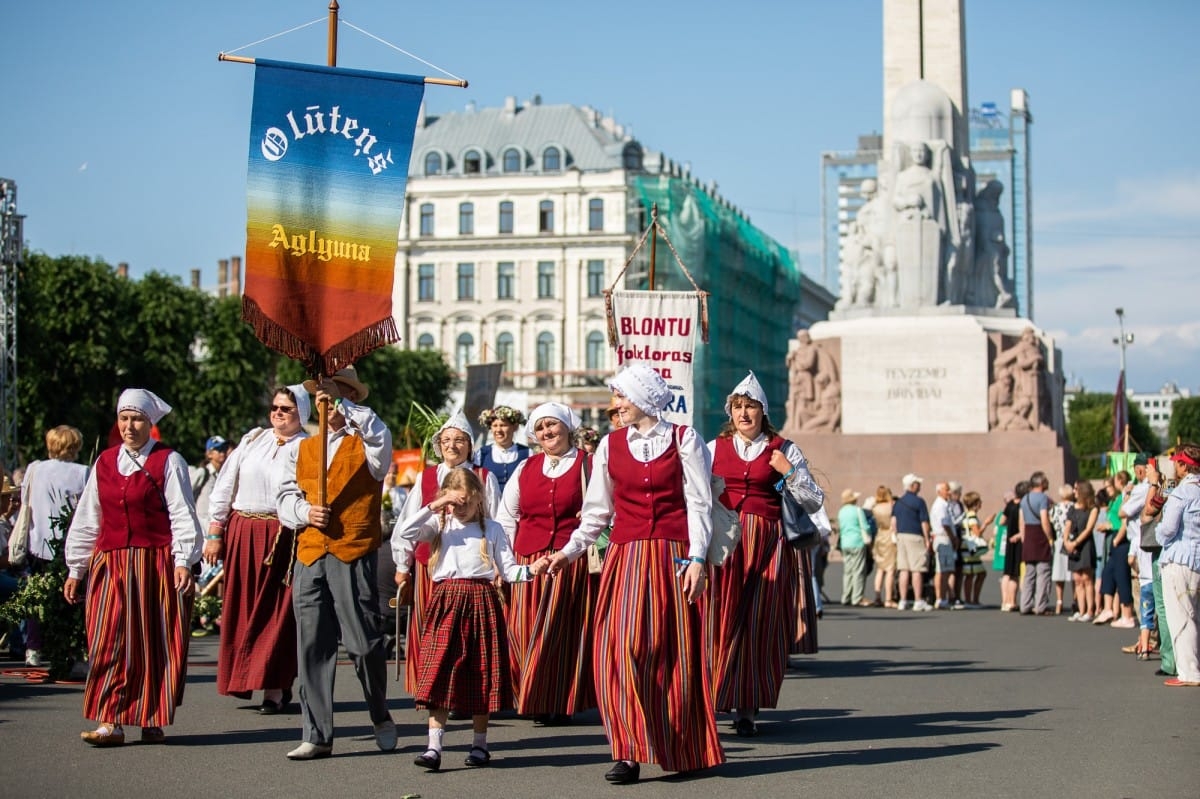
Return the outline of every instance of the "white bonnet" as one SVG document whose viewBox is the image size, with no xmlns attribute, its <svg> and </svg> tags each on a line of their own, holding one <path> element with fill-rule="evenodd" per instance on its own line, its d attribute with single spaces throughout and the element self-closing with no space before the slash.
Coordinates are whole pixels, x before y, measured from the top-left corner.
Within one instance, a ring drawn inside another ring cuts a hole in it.
<svg viewBox="0 0 1200 799">
<path fill-rule="evenodd" d="M 156 424 L 173 409 L 166 403 L 152 392 L 144 389 L 137 389 L 131 388 L 123 391 L 119 397 L 116 410 L 118 414 L 125 410 L 134 410 L 146 416 L 152 424 Z"/>
<path fill-rule="evenodd" d="M 573 409 L 564 404 L 556 402 L 546 402 L 536 407 L 530 415 L 526 424 L 528 430 L 533 431 L 538 420 L 545 418 L 553 418 L 560 421 L 571 431 L 577 429 L 581 423 L 581 418 Z"/>
<path fill-rule="evenodd" d="M 657 418 L 661 418 L 663 411 L 673 398 L 673 394 L 664 379 L 651 367 L 642 363 L 635 363 L 628 366 L 611 379 L 610 388 L 626 397 L 645 414 Z"/>
<path fill-rule="evenodd" d="M 732 417 L 731 399 L 738 396 L 745 396 L 760 403 L 762 407 L 764 416 L 768 416 L 768 405 L 765 392 L 753 372 L 749 371 L 747 375 L 731 392 L 725 403 L 724 410 L 727 417 Z"/>
</svg>

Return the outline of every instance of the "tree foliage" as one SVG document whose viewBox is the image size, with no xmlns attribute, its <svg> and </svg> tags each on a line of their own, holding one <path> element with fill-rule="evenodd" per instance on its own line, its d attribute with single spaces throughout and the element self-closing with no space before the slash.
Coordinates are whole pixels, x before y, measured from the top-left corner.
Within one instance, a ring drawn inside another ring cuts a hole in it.
<svg viewBox="0 0 1200 799">
<path fill-rule="evenodd" d="M 1178 441 L 1194 443 L 1200 441 L 1200 397 L 1178 399 L 1173 403 L 1172 414 L 1169 425 L 1169 444 L 1173 445 Z"/>
<path fill-rule="evenodd" d="M 1093 393 L 1081 393 L 1074 398 L 1070 405 L 1067 433 L 1071 446 L 1079 464 L 1080 476 L 1089 479 L 1103 477 L 1102 455 L 1111 449 L 1113 430 L 1113 394 Z M 1158 452 L 1159 442 L 1147 419 L 1136 406 L 1129 405 L 1129 416 L 1131 449 Z"/>
</svg>

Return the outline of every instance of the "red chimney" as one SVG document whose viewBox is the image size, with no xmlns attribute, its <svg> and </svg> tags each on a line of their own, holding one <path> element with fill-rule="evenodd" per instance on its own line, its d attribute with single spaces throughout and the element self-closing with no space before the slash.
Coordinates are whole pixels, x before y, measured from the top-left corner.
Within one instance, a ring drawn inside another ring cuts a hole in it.
<svg viewBox="0 0 1200 799">
<path fill-rule="evenodd" d="M 230 293 L 234 296 L 241 296 L 241 256 L 233 256 L 230 260 Z"/>
</svg>

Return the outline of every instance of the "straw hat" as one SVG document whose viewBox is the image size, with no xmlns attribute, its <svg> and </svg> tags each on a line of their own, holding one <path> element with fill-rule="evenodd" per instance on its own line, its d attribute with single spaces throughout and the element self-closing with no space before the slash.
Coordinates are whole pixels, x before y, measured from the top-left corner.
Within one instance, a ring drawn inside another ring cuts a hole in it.
<svg viewBox="0 0 1200 799">
<path fill-rule="evenodd" d="M 354 366 L 348 366 L 337 371 L 331 378 L 335 383 L 349 388 L 357 393 L 357 402 L 363 402 L 369 394 L 369 388 L 358 379 Z M 305 391 L 315 395 L 318 387 L 314 380 L 308 379 L 302 384 Z"/>
<path fill-rule="evenodd" d="M 841 503 L 844 505 L 856 502 L 861 496 L 861 494 L 851 489 L 844 489 L 841 495 Z"/>
</svg>

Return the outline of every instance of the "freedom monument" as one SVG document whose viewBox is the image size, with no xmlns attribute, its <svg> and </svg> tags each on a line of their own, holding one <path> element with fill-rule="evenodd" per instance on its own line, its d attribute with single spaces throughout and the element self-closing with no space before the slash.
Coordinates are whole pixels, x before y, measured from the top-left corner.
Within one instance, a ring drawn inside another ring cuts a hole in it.
<svg viewBox="0 0 1200 799">
<path fill-rule="evenodd" d="M 869 494 L 880 484 L 898 492 L 901 475 L 912 471 L 930 483 L 953 479 L 982 494 L 985 513 L 997 509 L 1003 492 L 1039 468 L 1057 485 L 1074 472 L 1064 436 L 1062 359 L 1051 338 L 1017 313 L 999 200 L 1004 188 L 996 179 L 978 187 L 969 155 L 962 0 L 884 0 L 884 133 L 876 180 L 862 181 L 863 203 L 846 236 L 840 255 L 840 298 L 829 319 L 799 332 L 788 354 L 789 392 L 783 435 L 798 440 L 829 492 L 850 488 Z"/>
</svg>

